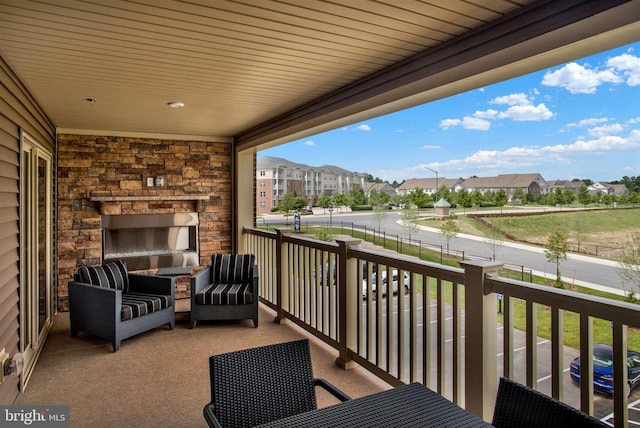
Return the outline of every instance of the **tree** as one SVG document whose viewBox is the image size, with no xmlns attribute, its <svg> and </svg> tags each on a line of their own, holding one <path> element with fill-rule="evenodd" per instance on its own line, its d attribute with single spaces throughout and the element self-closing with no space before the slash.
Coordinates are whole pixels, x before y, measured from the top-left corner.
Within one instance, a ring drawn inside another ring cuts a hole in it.
<svg viewBox="0 0 640 428">
<path fill-rule="evenodd" d="M 579 203 L 585 206 L 591 201 L 591 198 L 589 194 L 586 186 L 581 186 L 579 189 L 577 197 Z"/>
<path fill-rule="evenodd" d="M 556 287 L 563 288 L 563 284 L 560 271 L 560 263 L 567 259 L 567 253 L 569 249 L 569 245 L 567 235 L 562 231 L 554 231 L 549 237 L 546 244 L 544 253 L 548 262 L 556 263 Z"/>
<path fill-rule="evenodd" d="M 328 208 L 331 204 L 331 198 L 324 192 L 323 192 L 318 199 L 316 203 L 316 205 L 325 209 Z"/>
<path fill-rule="evenodd" d="M 391 200 L 391 196 L 384 192 L 376 191 L 378 190 L 372 189 L 369 197 L 370 203 L 373 206 L 380 209 L 387 203 Z"/>
<path fill-rule="evenodd" d="M 492 251 L 492 260 L 496 261 L 496 252 L 499 247 L 503 245 L 504 241 L 502 240 L 501 236 L 498 231 L 500 225 L 500 221 L 497 217 L 495 220 L 491 222 L 491 234 L 485 241 Z"/>
<path fill-rule="evenodd" d="M 635 294 L 640 292 L 640 233 L 633 233 L 628 239 L 622 250 L 622 254 L 617 266 L 616 270 L 618 274 L 623 280 L 634 284 L 636 290 L 627 290 L 623 281 L 623 288 L 631 300 L 635 300 Z"/>
<path fill-rule="evenodd" d="M 502 209 L 503 206 L 507 204 L 508 200 L 507 192 L 503 189 L 499 189 L 493 196 L 493 203 L 497 206 L 498 206 Z"/>
<path fill-rule="evenodd" d="M 571 204 L 576 200 L 576 196 L 574 192 L 572 190 L 568 189 L 566 189 L 563 194 L 563 196 L 565 203 L 570 205 Z"/>
<path fill-rule="evenodd" d="M 338 194 L 333 196 L 333 201 L 335 205 L 339 207 L 349 205 L 350 200 L 348 196 L 344 194 Z"/>
<path fill-rule="evenodd" d="M 443 198 L 446 200 L 448 200 L 450 196 L 451 192 L 445 185 L 441 185 L 437 190 L 435 195 L 434 196 L 434 202 L 436 202 Z"/>
<path fill-rule="evenodd" d="M 303 197 L 297 196 L 295 192 L 287 192 L 280 203 L 280 209 L 285 212 L 285 217 L 288 217 L 290 211 L 296 210 L 306 206 L 307 200 Z"/>
<path fill-rule="evenodd" d="M 352 202 L 352 205 L 366 205 L 367 203 L 367 198 L 363 190 L 361 189 L 351 189 L 348 194 L 348 196 Z"/>
<path fill-rule="evenodd" d="M 512 203 L 524 204 L 526 201 L 526 197 L 525 193 L 523 189 L 519 187 L 520 188 L 515 189 L 514 193 L 512 197 Z"/>
<path fill-rule="evenodd" d="M 564 193 L 562 189 L 560 188 L 556 188 L 554 192 L 555 200 L 556 204 L 562 205 L 565 203 L 564 198 Z"/>
<path fill-rule="evenodd" d="M 409 240 L 411 240 L 411 234 L 416 232 L 419 230 L 419 226 L 416 222 L 418 218 L 419 214 L 417 207 L 411 203 L 407 203 L 403 211 L 402 227 L 407 233 L 409 237 Z"/>
<path fill-rule="evenodd" d="M 481 206 L 485 200 L 485 198 L 483 194 L 477 189 L 471 193 L 471 198 L 474 205 Z"/>
<path fill-rule="evenodd" d="M 432 198 L 425 192 L 423 188 L 416 188 L 408 194 L 408 200 L 417 208 L 423 207 L 427 205 L 427 204 Z"/>
<path fill-rule="evenodd" d="M 449 252 L 449 248 L 450 240 L 456 237 L 460 231 L 459 227 L 453 218 L 449 217 L 446 221 L 444 221 L 440 227 L 440 230 L 446 241 L 446 245 L 447 253 Z"/>
<path fill-rule="evenodd" d="M 456 199 L 457 203 L 465 208 L 469 208 L 473 206 L 473 202 L 471 194 L 465 189 L 461 189 L 460 191 L 456 193 Z"/>
</svg>

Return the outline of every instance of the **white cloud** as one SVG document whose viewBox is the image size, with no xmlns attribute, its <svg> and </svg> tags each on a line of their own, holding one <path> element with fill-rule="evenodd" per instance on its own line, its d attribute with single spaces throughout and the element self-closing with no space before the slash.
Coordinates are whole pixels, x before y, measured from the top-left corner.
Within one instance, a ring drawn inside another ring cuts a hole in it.
<svg viewBox="0 0 640 428">
<path fill-rule="evenodd" d="M 421 146 L 420 149 L 425 150 L 436 150 L 441 148 L 441 146 L 437 145 L 423 145 L 425 146 Z"/>
<path fill-rule="evenodd" d="M 440 122 L 440 123 L 439 127 L 445 130 L 449 129 L 450 127 L 454 127 L 460 125 L 462 120 L 458 119 L 445 119 Z"/>
<path fill-rule="evenodd" d="M 547 120 L 553 117 L 553 113 L 547 108 L 545 104 L 542 103 L 537 106 L 529 105 L 516 105 L 509 107 L 506 111 L 499 114 L 498 118 L 508 118 L 515 121 L 538 121 Z"/>
<path fill-rule="evenodd" d="M 308 146 L 314 146 L 316 145 L 314 141 L 310 140 L 306 140 L 308 141 L 303 142 L 303 145 Z"/>
<path fill-rule="evenodd" d="M 636 86 L 640 85 L 640 58 L 629 54 L 623 54 L 609 59 L 606 63 L 607 66 L 612 67 L 621 72 L 626 77 L 626 83 L 630 86 Z"/>
<path fill-rule="evenodd" d="M 620 133 L 623 129 L 623 126 L 619 124 L 612 124 L 608 125 L 605 125 L 592 128 L 588 130 L 589 134 L 597 137 Z"/>
<path fill-rule="evenodd" d="M 592 94 L 596 92 L 598 86 L 604 83 L 621 83 L 623 79 L 612 69 L 601 70 L 587 68 L 576 63 L 570 63 L 557 70 L 545 74 L 542 81 L 542 85 L 556 87 L 563 87 L 573 94 L 581 93 L 586 94 Z"/>
<path fill-rule="evenodd" d="M 527 105 L 531 104 L 529 98 L 523 93 L 517 93 L 508 95 L 497 97 L 488 102 L 491 104 L 504 104 L 513 106 L 516 105 Z"/>
<path fill-rule="evenodd" d="M 588 119 L 583 119 L 576 123 L 570 123 L 566 125 L 566 128 L 570 128 L 579 127 L 579 128 L 593 126 L 600 123 L 604 123 L 610 120 L 607 118 L 590 118 Z"/>
<path fill-rule="evenodd" d="M 358 130 L 366 131 L 370 131 L 371 129 L 371 127 L 370 126 L 366 124 L 362 124 L 357 127 Z"/>
<path fill-rule="evenodd" d="M 491 109 L 484 111 L 476 111 L 473 115 L 473 117 L 485 119 L 495 119 L 497 116 L 499 112 L 495 110 Z"/>
<path fill-rule="evenodd" d="M 479 118 L 467 116 L 462 119 L 461 126 L 466 129 L 477 130 L 487 130 L 490 128 L 491 124 L 489 121 Z"/>
<path fill-rule="evenodd" d="M 476 130 L 488 130 L 492 124 L 488 120 L 483 119 L 486 118 L 493 119 L 499 113 L 491 109 L 484 112 L 476 111 L 473 116 L 466 116 L 462 119 L 445 119 L 441 121 L 439 127 L 447 131 L 450 127 L 460 126 L 465 129 Z"/>
<path fill-rule="evenodd" d="M 493 109 L 488 109 L 483 111 L 479 110 L 475 111 L 472 116 L 466 116 L 461 119 L 445 119 L 440 122 L 440 128 L 447 130 L 452 127 L 457 126 L 461 126 L 466 129 L 486 131 L 490 129 L 492 123 L 488 120 L 505 119 L 510 119 L 514 121 L 539 121 L 551 119 L 554 115 L 546 106 L 545 104 L 541 103 L 536 106 L 532 104 L 532 100 L 523 93 L 517 93 L 498 97 L 496 97 L 488 103 L 493 104 L 508 105 L 507 110 L 501 112 Z"/>
<path fill-rule="evenodd" d="M 508 148 L 504 150 L 481 150 L 461 159 L 453 159 L 443 162 L 432 163 L 428 166 L 440 172 L 441 176 L 458 176 L 462 173 L 469 173 L 469 171 L 486 171 L 490 174 L 512 169 L 514 164 L 518 164 L 518 169 L 523 170 L 528 168 L 535 169 L 546 166 L 551 162 L 555 164 L 568 164 L 574 162 L 576 155 L 598 155 L 605 152 L 618 151 L 630 151 L 640 149 L 640 129 L 634 129 L 625 137 L 614 135 L 602 135 L 590 140 L 581 139 L 569 144 L 562 144 L 538 147 L 530 146 L 521 147 L 517 146 Z M 385 171 L 379 174 L 380 177 L 406 177 L 421 176 L 420 172 L 424 170 L 424 165 L 420 164 L 397 171 Z"/>
</svg>

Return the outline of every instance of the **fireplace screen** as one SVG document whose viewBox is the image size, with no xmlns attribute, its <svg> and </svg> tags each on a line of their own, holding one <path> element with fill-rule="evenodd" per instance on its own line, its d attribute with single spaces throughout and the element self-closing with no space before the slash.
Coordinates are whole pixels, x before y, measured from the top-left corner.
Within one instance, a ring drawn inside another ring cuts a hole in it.
<svg viewBox="0 0 640 428">
<path fill-rule="evenodd" d="M 129 270 L 141 270 L 161 268 L 173 268 L 197 266 L 199 262 L 198 225 L 199 221 L 197 213 L 176 213 L 174 214 L 155 214 L 102 216 L 103 246 L 103 260 L 106 262 L 114 260 L 125 260 Z"/>
</svg>

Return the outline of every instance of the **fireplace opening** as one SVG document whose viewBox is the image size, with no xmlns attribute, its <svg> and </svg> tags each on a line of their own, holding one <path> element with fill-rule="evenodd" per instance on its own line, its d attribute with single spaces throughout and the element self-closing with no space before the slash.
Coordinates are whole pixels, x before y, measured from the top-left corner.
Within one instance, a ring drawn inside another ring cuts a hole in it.
<svg viewBox="0 0 640 428">
<path fill-rule="evenodd" d="M 198 226 L 199 222 L 198 213 L 176 213 L 172 214 L 139 214 L 102 216 L 103 250 L 103 261 L 124 260 L 129 270 L 142 270 L 168 268 L 190 268 L 199 264 Z"/>
</svg>

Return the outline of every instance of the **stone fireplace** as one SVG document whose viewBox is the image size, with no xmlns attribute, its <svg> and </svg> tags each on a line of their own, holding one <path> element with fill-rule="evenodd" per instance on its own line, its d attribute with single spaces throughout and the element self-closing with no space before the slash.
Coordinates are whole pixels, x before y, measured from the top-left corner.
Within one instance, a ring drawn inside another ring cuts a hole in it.
<svg viewBox="0 0 640 428">
<path fill-rule="evenodd" d="M 189 274 L 210 263 L 212 253 L 231 252 L 232 205 L 231 178 L 232 151 L 231 144 L 225 141 L 191 141 L 136 137 L 123 137 L 58 134 L 56 234 L 58 263 L 57 280 L 58 310 L 67 311 L 67 285 L 79 266 L 94 265 L 118 257 L 125 257 L 130 270 L 144 269 L 151 273 L 177 272 L 176 297 L 188 297 Z M 114 239 L 121 242 L 124 249 L 111 250 Z M 164 180 L 158 185 L 152 178 L 161 176 Z M 139 230 L 132 233 L 131 226 L 137 224 Z"/>
</svg>

